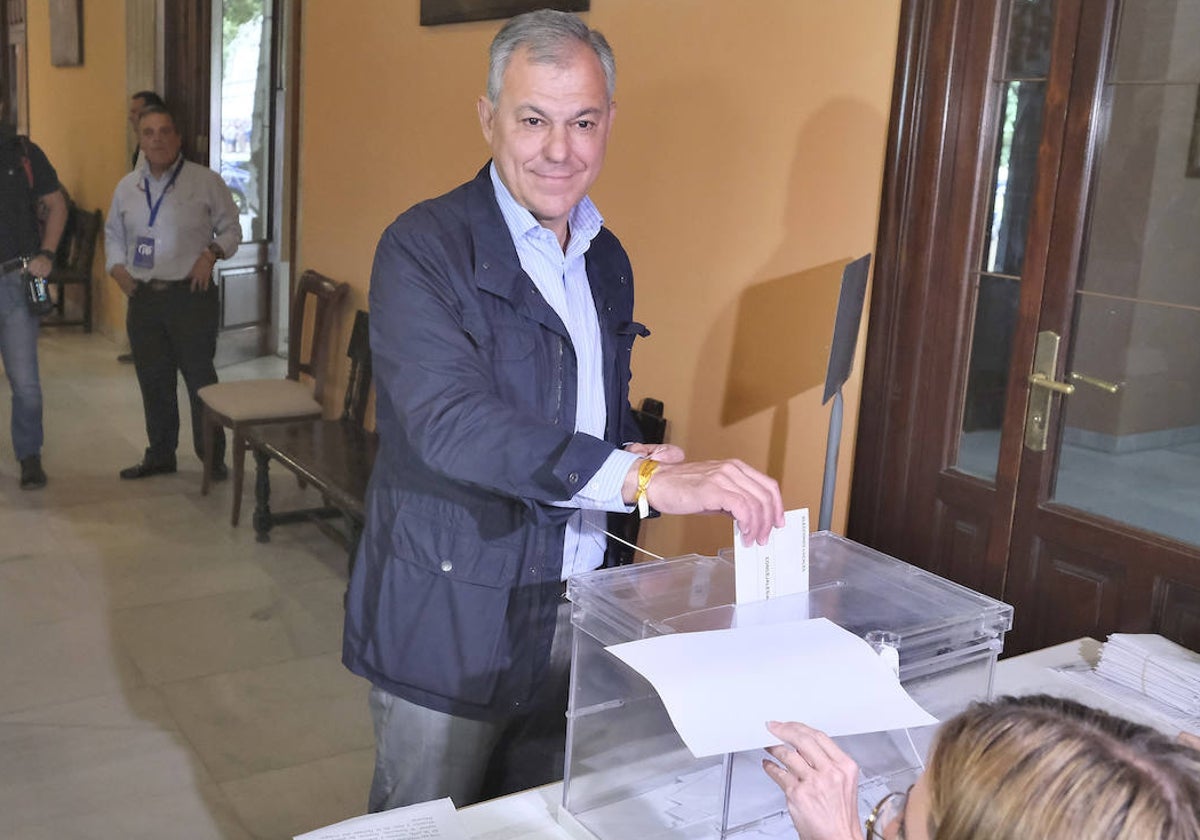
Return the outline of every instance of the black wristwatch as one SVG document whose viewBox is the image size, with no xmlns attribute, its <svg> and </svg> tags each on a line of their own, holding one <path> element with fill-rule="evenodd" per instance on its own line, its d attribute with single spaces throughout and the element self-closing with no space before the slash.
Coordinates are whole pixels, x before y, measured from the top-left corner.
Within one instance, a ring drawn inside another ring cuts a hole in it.
<svg viewBox="0 0 1200 840">
<path fill-rule="evenodd" d="M 52 262 L 56 259 L 56 254 L 54 251 L 47 249 L 41 249 L 36 252 L 34 256 L 44 256 Z"/>
</svg>

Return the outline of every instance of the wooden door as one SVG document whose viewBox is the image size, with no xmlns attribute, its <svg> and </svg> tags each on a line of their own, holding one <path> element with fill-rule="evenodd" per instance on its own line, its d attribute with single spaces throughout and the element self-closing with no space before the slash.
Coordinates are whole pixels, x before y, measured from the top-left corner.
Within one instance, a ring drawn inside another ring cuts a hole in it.
<svg viewBox="0 0 1200 840">
<path fill-rule="evenodd" d="M 1015 604 L 1016 616 L 1008 652 L 1118 630 L 1158 632 L 1200 648 L 1200 238 L 1200 182 L 1189 177 L 1200 66 L 1200 0 L 998 0 L 930 1 L 905 4 L 850 523 L 851 536 Z M 1034 358 L 1060 337 L 1056 359 Z M 1045 370 L 1044 382 L 1030 383 L 1034 370 Z M 1032 440 L 1026 429 L 1044 431 L 1044 441 Z"/>
</svg>

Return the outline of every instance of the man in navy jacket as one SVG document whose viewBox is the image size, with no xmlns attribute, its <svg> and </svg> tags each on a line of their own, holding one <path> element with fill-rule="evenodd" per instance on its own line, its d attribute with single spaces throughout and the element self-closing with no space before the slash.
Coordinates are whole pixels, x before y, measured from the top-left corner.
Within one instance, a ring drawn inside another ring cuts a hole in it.
<svg viewBox="0 0 1200 840">
<path fill-rule="evenodd" d="M 642 445 L 627 401 L 632 343 L 647 330 L 633 320 L 632 274 L 627 255 L 586 195 L 602 164 L 613 115 L 614 60 L 605 39 L 570 14 L 542 10 L 512 19 L 492 43 L 488 95 L 478 102 L 480 122 L 494 157 L 471 182 L 405 212 L 384 232 L 376 253 L 370 289 L 371 331 L 380 450 L 366 499 L 366 524 L 348 591 L 343 662 L 369 681 L 378 755 L 369 808 L 374 811 L 449 795 L 459 806 L 561 777 L 570 630 L 562 583 L 569 574 L 601 563 L 604 539 L 592 526 L 608 511 L 650 505 L 665 513 L 729 512 L 747 538 L 763 542 L 784 517 L 776 482 L 739 461 L 685 462 L 678 447 Z"/>
</svg>

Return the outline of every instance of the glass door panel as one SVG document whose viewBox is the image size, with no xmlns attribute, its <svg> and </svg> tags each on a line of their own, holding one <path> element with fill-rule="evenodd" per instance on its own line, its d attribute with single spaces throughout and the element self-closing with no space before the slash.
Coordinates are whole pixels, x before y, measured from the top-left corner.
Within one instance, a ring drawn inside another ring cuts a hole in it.
<svg viewBox="0 0 1200 840">
<path fill-rule="evenodd" d="M 272 303 L 271 236 L 271 185 L 273 138 L 273 18 L 275 11 L 273 0 L 212 0 L 213 40 L 210 163 L 228 185 L 238 208 L 244 242 L 236 253 L 219 265 L 221 296 L 221 326 L 217 355 L 218 367 L 270 353 L 269 323 Z"/>
<path fill-rule="evenodd" d="M 1200 546 L 1200 166 L 1195 159 L 1200 138 L 1200 0 L 1142 0 L 1124 4 L 1117 34 L 1115 59 L 1103 92 L 1110 119 L 1100 143 L 1088 219 L 1088 238 L 1074 300 L 1074 325 L 1066 375 L 1076 390 L 1063 398 L 1061 444 L 1051 498 L 1054 502 Z"/>
<path fill-rule="evenodd" d="M 1031 214 L 1055 9 L 1053 0 L 1022 0 L 1008 4 L 1007 32 L 1001 65 L 992 82 L 991 93 L 997 114 L 989 192 L 987 196 L 979 266 L 970 274 L 974 301 L 969 362 L 955 469 L 994 482 L 997 469 L 1012 347 L 1028 226 Z"/>
<path fill-rule="evenodd" d="M 220 0 L 220 15 L 214 15 L 214 23 L 220 22 L 221 49 L 217 83 L 213 92 L 219 92 L 219 100 L 213 110 L 220 130 L 214 133 L 213 163 L 232 192 L 241 216 L 244 241 L 261 240 L 268 237 L 268 209 L 271 138 L 271 0 Z"/>
</svg>

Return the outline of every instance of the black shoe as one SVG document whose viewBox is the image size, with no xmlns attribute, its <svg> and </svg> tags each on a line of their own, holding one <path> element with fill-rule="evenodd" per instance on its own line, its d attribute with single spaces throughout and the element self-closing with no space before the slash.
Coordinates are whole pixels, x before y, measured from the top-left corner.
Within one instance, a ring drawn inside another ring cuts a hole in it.
<svg viewBox="0 0 1200 840">
<path fill-rule="evenodd" d="M 145 460 L 133 466 L 120 470 L 120 478 L 128 480 L 139 479 L 161 474 L 175 473 L 177 468 L 174 462 L 169 462 L 157 464 Z"/>
<path fill-rule="evenodd" d="M 214 481 L 224 481 L 228 479 L 229 473 L 227 465 L 223 462 L 219 462 L 213 466 L 212 470 L 211 479 Z"/>
<path fill-rule="evenodd" d="M 131 351 L 130 353 L 123 353 L 118 355 L 117 360 L 120 363 L 125 363 L 132 364 L 134 361 Z"/>
<path fill-rule="evenodd" d="M 21 470 L 20 481 L 20 487 L 24 490 L 40 489 L 47 485 L 47 477 L 42 467 L 40 455 L 30 455 L 20 461 Z"/>
</svg>

